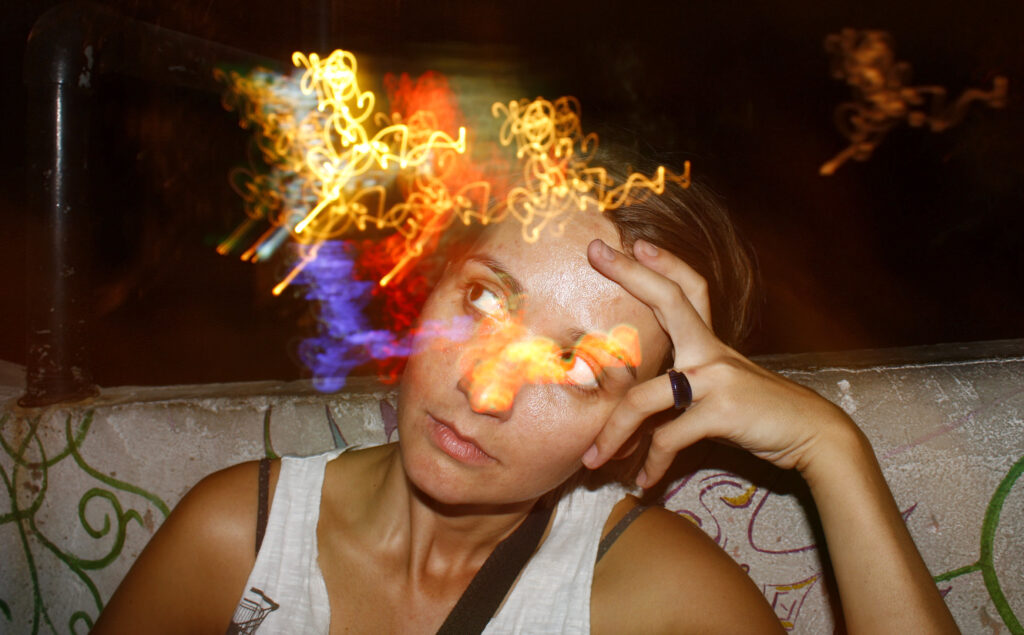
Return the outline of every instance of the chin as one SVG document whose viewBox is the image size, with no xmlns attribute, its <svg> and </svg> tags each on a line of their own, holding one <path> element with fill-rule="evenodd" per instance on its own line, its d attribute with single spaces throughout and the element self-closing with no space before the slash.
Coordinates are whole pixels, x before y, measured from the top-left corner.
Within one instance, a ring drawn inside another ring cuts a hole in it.
<svg viewBox="0 0 1024 635">
<path fill-rule="evenodd" d="M 448 461 L 444 455 L 427 447 L 423 448 L 409 447 L 400 437 L 401 460 L 406 477 L 419 492 L 442 504 L 457 504 L 480 501 L 474 499 L 482 494 L 471 475 L 459 473 L 466 471 Z"/>
<path fill-rule="evenodd" d="M 542 491 L 536 493 L 525 490 L 521 480 L 514 479 L 510 482 L 493 468 L 483 469 L 465 467 L 453 461 L 439 451 L 425 452 L 407 451 L 403 447 L 402 456 L 403 469 L 410 483 L 418 492 L 434 503 L 445 506 L 501 508 L 535 500 L 546 492 Z"/>
</svg>

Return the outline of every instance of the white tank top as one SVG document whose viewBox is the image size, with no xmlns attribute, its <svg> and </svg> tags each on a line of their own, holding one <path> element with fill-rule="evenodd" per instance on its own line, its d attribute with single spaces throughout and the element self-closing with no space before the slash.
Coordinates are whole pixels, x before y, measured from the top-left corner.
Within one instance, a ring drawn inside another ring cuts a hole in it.
<svg viewBox="0 0 1024 635">
<path fill-rule="evenodd" d="M 331 619 L 327 589 L 318 563 L 317 530 L 325 465 L 345 450 L 338 449 L 309 458 L 283 458 L 263 542 L 228 633 L 289 634 L 329 634 Z M 484 634 L 510 633 L 590 633 L 590 598 L 594 565 L 603 527 L 613 507 L 628 493 L 622 486 L 612 483 L 594 491 L 581 487 L 562 497 L 557 505 L 551 530 L 544 542 L 528 563 L 498 613 L 489 621 Z"/>
</svg>

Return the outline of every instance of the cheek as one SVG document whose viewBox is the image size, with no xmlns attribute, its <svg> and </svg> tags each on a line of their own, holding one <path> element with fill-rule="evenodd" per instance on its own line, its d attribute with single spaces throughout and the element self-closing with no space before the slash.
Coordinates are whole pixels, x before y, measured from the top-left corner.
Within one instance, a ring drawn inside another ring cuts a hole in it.
<svg viewBox="0 0 1024 635">
<path fill-rule="evenodd" d="M 584 452 L 590 447 L 610 413 L 614 404 L 603 402 L 591 404 L 582 403 L 563 386 L 527 386 L 517 398 L 513 420 L 507 423 L 518 428 L 518 434 L 514 434 L 521 449 L 524 461 L 534 465 L 562 466 L 572 472 L 576 469 Z"/>
<path fill-rule="evenodd" d="M 400 425 L 405 413 L 411 410 L 418 411 L 420 406 L 445 393 L 445 389 L 456 390 L 458 378 L 453 370 L 456 366 L 455 359 L 451 352 L 451 346 L 445 347 L 442 343 L 435 340 L 415 344 L 416 348 L 407 360 L 398 389 L 398 412 Z"/>
</svg>

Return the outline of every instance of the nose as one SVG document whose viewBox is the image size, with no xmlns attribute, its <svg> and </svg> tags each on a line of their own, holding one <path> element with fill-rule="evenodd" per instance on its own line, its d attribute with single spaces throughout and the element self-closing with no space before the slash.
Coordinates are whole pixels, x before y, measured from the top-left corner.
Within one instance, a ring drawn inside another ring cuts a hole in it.
<svg viewBox="0 0 1024 635">
<path fill-rule="evenodd" d="M 499 362 L 492 360 L 473 360 L 464 368 L 458 383 L 458 388 L 466 397 L 471 409 L 475 412 L 492 416 L 503 422 L 510 416 L 516 395 L 523 381 L 518 377 L 519 373 L 511 372 L 507 369 L 503 373 Z"/>
<path fill-rule="evenodd" d="M 497 322 L 486 321 L 464 345 L 459 354 L 460 374 L 458 388 L 466 396 L 472 411 L 493 416 L 503 421 L 509 418 L 517 396 L 526 383 L 550 383 L 557 380 L 561 371 L 559 349 L 552 340 L 532 334 L 521 325 L 511 321 Z"/>
</svg>

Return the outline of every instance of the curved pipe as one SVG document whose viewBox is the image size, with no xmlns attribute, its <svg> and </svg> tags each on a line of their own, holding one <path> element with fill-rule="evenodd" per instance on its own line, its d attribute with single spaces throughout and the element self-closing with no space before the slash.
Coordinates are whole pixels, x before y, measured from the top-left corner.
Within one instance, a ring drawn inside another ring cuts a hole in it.
<svg viewBox="0 0 1024 635">
<path fill-rule="evenodd" d="M 38 19 L 28 38 L 24 61 L 24 80 L 27 90 L 28 202 L 26 303 L 28 316 L 26 390 L 18 404 L 33 407 L 83 399 L 98 394 L 90 369 L 88 345 L 90 275 L 93 210 L 90 203 L 88 167 L 92 144 L 103 141 L 90 138 L 90 122 L 95 105 L 95 78 L 107 74 L 122 74 L 165 84 L 219 92 L 222 88 L 213 77 L 215 67 L 280 67 L 277 63 L 243 51 L 120 16 L 106 8 L 87 2 L 71 2 L 53 8 Z"/>
</svg>

